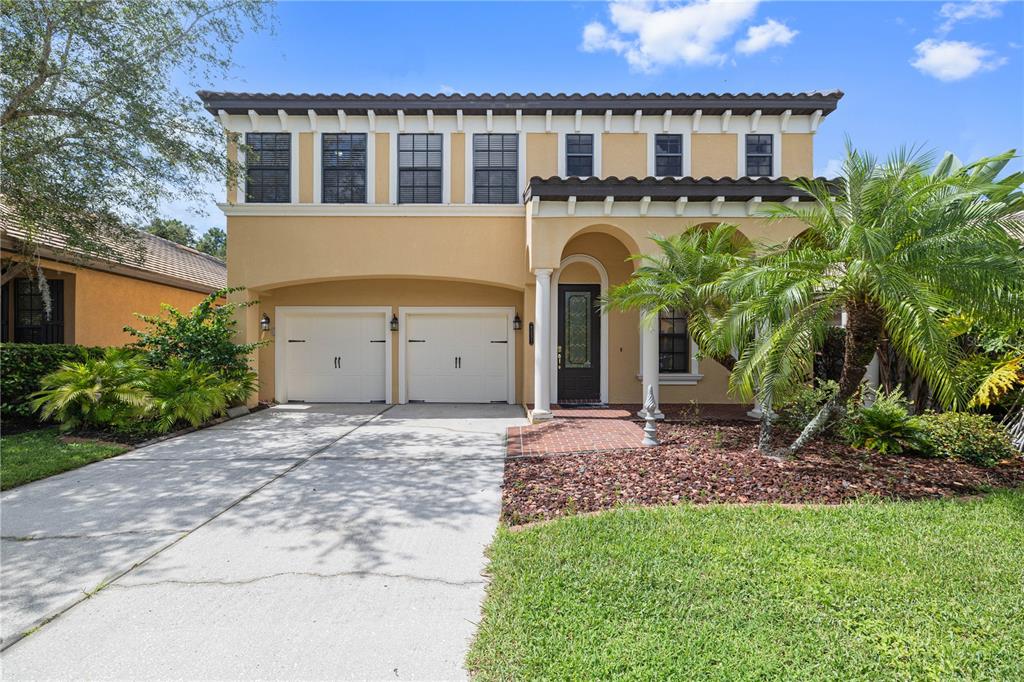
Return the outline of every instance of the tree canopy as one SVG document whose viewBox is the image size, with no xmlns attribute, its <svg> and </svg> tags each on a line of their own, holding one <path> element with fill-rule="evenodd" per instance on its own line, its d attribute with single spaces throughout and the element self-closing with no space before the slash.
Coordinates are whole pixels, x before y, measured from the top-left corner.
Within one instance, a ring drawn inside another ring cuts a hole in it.
<svg viewBox="0 0 1024 682">
<path fill-rule="evenodd" d="M 67 238 L 68 246 L 89 254 L 117 258 L 106 243 L 137 239 L 140 216 L 154 215 L 162 202 L 206 199 L 209 182 L 237 176 L 239 167 L 225 161 L 223 130 L 202 110 L 200 102 L 180 85 L 204 86 L 230 69 L 232 48 L 247 28 L 260 28 L 268 22 L 267 5 L 261 0 L 176 0 L 170 3 L 141 0 L 3 0 L 0 36 L 3 46 L 3 67 L 0 71 L 0 143 L 3 149 L 3 172 L 0 184 L 3 199 L 31 234 L 45 228 Z M 31 238 L 24 247 L 28 256 L 34 256 Z"/>
</svg>

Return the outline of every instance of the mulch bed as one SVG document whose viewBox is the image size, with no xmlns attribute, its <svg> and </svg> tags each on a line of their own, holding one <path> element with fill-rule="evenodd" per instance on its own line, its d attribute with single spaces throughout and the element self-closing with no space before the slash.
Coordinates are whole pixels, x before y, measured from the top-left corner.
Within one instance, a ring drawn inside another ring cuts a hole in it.
<svg viewBox="0 0 1024 682">
<path fill-rule="evenodd" d="M 904 456 L 885 456 L 852 449 L 844 444 L 823 440 L 811 444 L 791 460 L 779 462 L 756 451 L 758 425 L 747 422 L 722 422 L 713 424 L 676 423 L 659 425 L 660 446 L 582 454 L 511 457 L 506 461 L 503 491 L 503 520 L 514 525 L 575 513 L 593 512 L 624 504 L 655 505 L 682 503 L 738 503 L 837 504 L 868 496 L 903 499 L 920 499 L 967 495 L 993 489 L 1024 486 L 1024 457 L 986 468 L 949 460 Z"/>
</svg>

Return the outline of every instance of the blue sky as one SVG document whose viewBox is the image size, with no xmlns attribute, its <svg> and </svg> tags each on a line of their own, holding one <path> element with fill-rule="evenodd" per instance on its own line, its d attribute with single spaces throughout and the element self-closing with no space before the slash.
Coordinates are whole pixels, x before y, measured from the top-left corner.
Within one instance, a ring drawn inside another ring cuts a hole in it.
<svg viewBox="0 0 1024 682">
<path fill-rule="evenodd" d="M 1024 149 L 1024 2 L 985 0 L 957 2 L 721 2 L 701 0 L 695 3 L 521 2 L 396 3 L 278 2 L 274 32 L 246 36 L 235 51 L 236 68 L 227 80 L 205 84 L 211 89 L 263 92 L 619 92 L 770 92 L 840 89 L 846 93 L 837 110 L 824 121 L 815 141 L 816 173 L 834 171 L 848 134 L 856 146 L 884 154 L 905 142 L 953 152 L 965 160 L 1014 148 Z M 225 222 L 212 203 L 200 217 L 177 205 L 167 211 L 202 230 Z"/>
</svg>

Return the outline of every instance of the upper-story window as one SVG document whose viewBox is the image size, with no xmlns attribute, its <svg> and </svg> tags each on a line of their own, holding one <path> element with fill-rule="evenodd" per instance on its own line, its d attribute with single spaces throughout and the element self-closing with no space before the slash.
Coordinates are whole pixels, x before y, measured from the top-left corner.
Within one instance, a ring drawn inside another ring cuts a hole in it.
<svg viewBox="0 0 1024 682">
<path fill-rule="evenodd" d="M 655 176 L 683 176 L 683 145 L 682 134 L 656 134 L 655 139 Z"/>
<path fill-rule="evenodd" d="M 592 134 L 566 134 L 566 175 L 584 177 L 593 175 L 594 159 L 594 140 Z"/>
<path fill-rule="evenodd" d="M 473 134 L 473 175 L 474 203 L 518 203 L 518 134 Z"/>
<path fill-rule="evenodd" d="M 398 203 L 441 203 L 443 183 L 442 174 L 442 134 L 398 134 Z"/>
<path fill-rule="evenodd" d="M 322 150 L 321 154 L 322 166 L 322 203 L 365 203 L 367 192 L 367 135 L 363 133 L 347 133 L 343 134 L 325 133 L 322 137 Z"/>
<path fill-rule="evenodd" d="M 659 372 L 664 373 L 688 373 L 690 369 L 690 341 L 688 331 L 688 322 L 685 313 L 670 310 L 660 312 L 659 319 Z"/>
<path fill-rule="evenodd" d="M 245 140 L 248 150 L 246 156 L 246 168 L 245 199 L 247 203 L 287 203 L 291 201 L 291 137 L 289 133 L 247 133 Z"/>
<path fill-rule="evenodd" d="M 746 139 L 746 175 L 754 177 L 759 176 L 771 176 L 773 172 L 773 136 L 769 134 L 747 134 Z"/>
</svg>

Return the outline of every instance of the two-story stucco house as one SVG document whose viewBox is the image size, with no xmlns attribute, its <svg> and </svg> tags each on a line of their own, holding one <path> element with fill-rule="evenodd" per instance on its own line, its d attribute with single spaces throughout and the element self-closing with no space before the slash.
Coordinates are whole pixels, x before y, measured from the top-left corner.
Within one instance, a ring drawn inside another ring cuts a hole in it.
<svg viewBox="0 0 1024 682">
<path fill-rule="evenodd" d="M 650 233 L 669 234 L 720 221 L 734 222 L 751 242 L 780 242 L 800 232 L 799 224 L 768 223 L 757 215 L 763 203 L 804 200 L 782 178 L 812 174 L 814 133 L 842 96 L 842 92 L 783 94 L 662 94 L 328 95 L 203 92 L 198 94 L 228 132 L 228 154 L 238 159 L 241 140 L 249 150 L 244 181 L 227 189 L 228 279 L 261 303 L 249 309 L 242 325 L 245 339 L 273 338 L 256 359 L 261 399 L 278 401 L 503 402 L 533 405 L 533 419 L 544 419 L 555 403 L 642 403 L 646 385 L 654 385 L 661 403 L 728 403 L 727 372 L 713 360 L 697 360 L 684 318 L 665 314 L 657 326 L 642 325 L 638 313 L 602 313 L 595 305 L 603 292 L 631 276 L 630 254 L 654 252 Z"/>
</svg>

